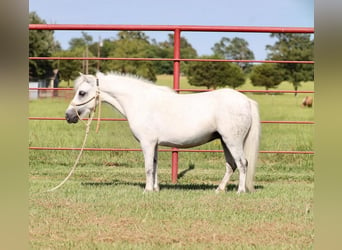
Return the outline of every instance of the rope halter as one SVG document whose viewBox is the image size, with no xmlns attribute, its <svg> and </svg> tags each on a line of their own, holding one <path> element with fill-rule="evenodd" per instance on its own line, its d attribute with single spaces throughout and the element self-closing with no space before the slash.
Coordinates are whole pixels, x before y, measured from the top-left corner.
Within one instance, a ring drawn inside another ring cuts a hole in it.
<svg viewBox="0 0 342 250">
<path fill-rule="evenodd" d="M 99 109 L 97 121 L 96 133 L 98 133 L 100 121 L 101 107 L 101 103 L 99 85 L 99 80 L 100 79 L 96 78 L 96 87 L 97 87 L 95 95 L 87 100 L 81 103 L 76 103 L 72 101 L 71 104 L 71 105 L 74 109 L 79 119 L 83 121 L 78 112 L 76 108 L 76 107 L 85 105 L 86 104 L 94 100 L 95 100 L 95 102 L 94 106 L 91 110 L 90 115 L 89 113 L 89 118 L 92 117 L 91 114 L 96 112 L 96 106 L 98 101 Z"/>
<path fill-rule="evenodd" d="M 86 101 L 85 101 L 81 103 L 76 103 L 73 101 L 72 100 L 71 105 L 75 107 L 84 105 L 90 102 L 95 99 L 95 100 L 99 99 L 100 94 L 99 87 L 99 80 L 100 79 L 96 78 L 96 85 L 97 89 L 95 94 L 96 95 L 92 97 Z M 97 108 L 96 107 L 96 101 L 94 107 L 93 109 Z"/>
</svg>

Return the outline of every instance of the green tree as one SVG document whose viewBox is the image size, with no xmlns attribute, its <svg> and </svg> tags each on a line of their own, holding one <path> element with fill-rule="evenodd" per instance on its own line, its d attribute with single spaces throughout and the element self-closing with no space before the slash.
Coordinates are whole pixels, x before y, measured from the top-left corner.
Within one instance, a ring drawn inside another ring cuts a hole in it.
<svg viewBox="0 0 342 250">
<path fill-rule="evenodd" d="M 167 41 L 157 43 L 155 40 L 152 40 L 152 48 L 151 48 L 153 55 L 153 57 L 158 58 L 173 58 L 173 44 L 171 44 Z M 153 66 L 157 74 L 173 74 L 173 62 L 171 61 L 153 61 Z"/>
<path fill-rule="evenodd" d="M 54 35 L 53 37 L 54 32 L 49 30 L 29 30 L 29 57 L 49 57 L 55 52 L 61 50 L 60 44 L 54 40 Z M 52 60 L 29 60 L 29 69 L 30 79 L 38 80 L 39 79 L 44 79 L 52 75 Z M 29 12 L 29 24 L 46 24 L 46 22 L 38 16 L 36 12 Z"/>
<path fill-rule="evenodd" d="M 188 80 L 191 85 L 198 86 L 204 86 L 208 88 L 213 88 L 215 89 L 219 87 L 229 86 L 235 89 L 237 87 L 241 86 L 245 82 L 244 75 L 240 67 L 235 64 L 226 62 L 205 62 L 198 61 L 189 63 L 188 72 Z M 218 59 L 218 56 L 204 56 L 200 59 Z"/>
<path fill-rule="evenodd" d="M 69 86 L 71 80 L 75 79 L 79 74 L 79 72 L 94 74 L 97 69 L 97 62 L 94 60 L 57 60 L 52 63 L 54 68 L 58 68 L 60 73 L 60 79 L 67 81 Z M 93 37 L 82 31 L 82 37 L 76 38 L 72 38 L 69 42 L 69 46 L 68 50 L 63 50 L 53 53 L 53 56 L 60 57 L 95 57 L 91 50 L 92 43 Z"/>
<path fill-rule="evenodd" d="M 256 65 L 253 68 L 250 77 L 253 86 L 264 86 L 267 90 L 270 88 L 275 88 L 281 83 L 283 78 L 282 77 L 280 73 L 280 72 L 279 68 L 278 70 L 275 64 L 265 63 L 264 64 Z"/>
<path fill-rule="evenodd" d="M 310 34 L 303 34 L 281 33 L 275 33 L 270 35 L 278 40 L 272 45 L 267 45 L 265 49 L 269 50 L 268 59 L 273 60 L 280 60 L 309 61 L 313 60 L 313 49 L 314 41 L 310 39 Z M 313 64 L 284 63 L 277 64 L 277 68 L 281 70 L 283 79 L 293 83 L 293 85 L 296 92 L 300 86 L 300 82 L 314 80 L 314 68 Z"/>
<path fill-rule="evenodd" d="M 168 40 L 159 43 L 153 42 L 154 57 L 161 58 L 174 58 L 174 34 L 168 34 Z M 180 42 L 180 54 L 181 58 L 197 58 L 197 52 L 187 40 L 185 37 L 181 37 Z M 173 74 L 173 61 L 156 61 L 154 64 L 158 74 Z M 181 71 L 184 75 L 188 72 L 187 68 L 189 63 L 182 61 L 181 64 Z"/>
<path fill-rule="evenodd" d="M 248 47 L 249 45 L 247 41 L 242 38 L 236 37 L 232 39 L 225 37 L 223 37 L 217 44 L 216 42 L 212 48 L 212 50 L 216 56 L 217 55 L 222 58 L 232 60 L 230 59 L 237 60 L 253 60 L 255 59 L 254 54 Z M 245 73 L 249 73 L 252 67 L 252 65 L 248 63 L 240 62 L 238 64 L 244 72 Z"/>
<path fill-rule="evenodd" d="M 99 49 L 99 44 L 98 42 L 94 43 L 89 46 L 89 50 L 91 54 L 96 55 L 100 52 L 99 56 L 104 58 L 108 58 L 109 57 L 114 53 L 115 49 L 115 40 L 111 39 L 103 39 L 102 41 L 102 45 Z M 97 68 L 102 72 L 109 72 L 114 70 L 111 68 L 110 61 L 104 60 L 96 63 L 96 68 Z"/>
<path fill-rule="evenodd" d="M 83 69 L 84 63 L 83 61 L 79 60 L 58 60 L 53 62 L 53 64 L 54 68 L 58 68 L 60 73 L 60 79 L 68 82 L 68 86 L 70 86 L 70 81 L 76 78 Z M 52 56 L 61 57 L 80 57 L 84 52 L 82 47 L 78 47 L 71 50 L 66 50 L 57 52 Z"/>
<path fill-rule="evenodd" d="M 88 45 L 89 46 L 93 40 L 92 36 L 88 35 L 86 32 L 82 32 L 82 37 L 78 38 L 72 38 L 69 42 L 69 49 L 72 50 L 78 48 L 84 48 L 84 51 Z"/>
<path fill-rule="evenodd" d="M 85 32 L 82 32 L 82 37 L 80 38 L 74 38 L 69 41 L 69 49 L 74 56 L 83 57 L 94 57 L 94 55 L 90 50 L 91 45 L 92 47 L 93 37 Z M 81 71 L 86 74 L 91 73 L 95 73 L 96 71 L 97 62 L 94 60 L 82 60 L 82 68 L 77 71 Z"/>
<path fill-rule="evenodd" d="M 147 36 L 146 36 L 144 32 L 136 31 L 121 31 L 117 34 L 118 39 L 113 41 L 113 49 L 109 53 L 109 57 L 128 58 L 141 58 L 152 57 L 150 52 L 151 46 Z M 124 73 L 136 74 L 146 78 L 152 81 L 156 81 L 156 76 L 153 68 L 153 64 L 148 61 L 135 61 L 118 60 L 114 61 L 109 61 L 107 67 L 112 70 Z"/>
</svg>

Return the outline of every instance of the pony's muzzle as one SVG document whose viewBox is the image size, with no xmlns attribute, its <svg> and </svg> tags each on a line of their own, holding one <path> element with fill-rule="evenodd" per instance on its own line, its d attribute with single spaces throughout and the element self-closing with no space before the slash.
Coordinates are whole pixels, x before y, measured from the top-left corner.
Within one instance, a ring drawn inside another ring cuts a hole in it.
<svg viewBox="0 0 342 250">
<path fill-rule="evenodd" d="M 67 110 L 65 114 L 65 118 L 68 123 L 77 123 L 79 119 L 79 117 L 80 113 L 78 116 L 75 110 L 74 109 L 70 109 L 68 110 Z"/>
</svg>

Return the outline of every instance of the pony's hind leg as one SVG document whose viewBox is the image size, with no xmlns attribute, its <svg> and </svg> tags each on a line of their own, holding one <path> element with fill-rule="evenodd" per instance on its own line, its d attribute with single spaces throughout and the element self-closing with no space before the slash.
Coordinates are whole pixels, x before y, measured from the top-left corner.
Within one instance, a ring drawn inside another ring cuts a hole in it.
<svg viewBox="0 0 342 250">
<path fill-rule="evenodd" d="M 248 164 L 246 159 L 244 158 L 240 158 L 239 162 L 237 164 L 239 171 L 239 185 L 237 194 L 238 193 L 245 193 L 246 191 L 246 186 L 247 168 L 247 164 Z"/>
<path fill-rule="evenodd" d="M 217 193 L 225 191 L 226 186 L 229 181 L 231 176 L 234 172 L 233 168 L 226 162 L 226 171 L 224 176 L 221 182 L 218 187 L 217 186 L 216 193 Z"/>
<path fill-rule="evenodd" d="M 221 142 L 224 152 L 226 163 L 226 171 L 224 176 L 221 182 L 216 190 L 216 194 L 217 193 L 225 191 L 226 186 L 229 181 L 231 176 L 234 172 L 236 168 L 236 166 L 234 160 L 229 150 L 223 141 L 222 139 Z"/>
<path fill-rule="evenodd" d="M 247 161 L 244 155 L 243 147 L 242 143 L 229 144 L 226 140 L 223 139 L 224 150 L 226 146 L 227 150 L 232 158 L 234 163 L 231 163 L 227 160 L 230 165 L 230 166 L 234 166 L 236 167 L 232 169 L 230 176 L 234 170 L 237 168 L 239 171 L 239 182 L 238 189 L 237 193 L 242 193 L 246 192 L 246 186 L 247 166 Z"/>
</svg>

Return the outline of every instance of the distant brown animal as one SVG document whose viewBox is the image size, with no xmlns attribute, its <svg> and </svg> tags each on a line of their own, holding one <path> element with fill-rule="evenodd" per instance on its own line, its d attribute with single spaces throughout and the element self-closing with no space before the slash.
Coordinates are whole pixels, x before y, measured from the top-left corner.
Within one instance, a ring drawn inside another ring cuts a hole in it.
<svg viewBox="0 0 342 250">
<path fill-rule="evenodd" d="M 304 107 L 312 107 L 313 103 L 313 97 L 309 96 L 307 96 L 303 99 L 302 104 L 301 106 Z"/>
</svg>

